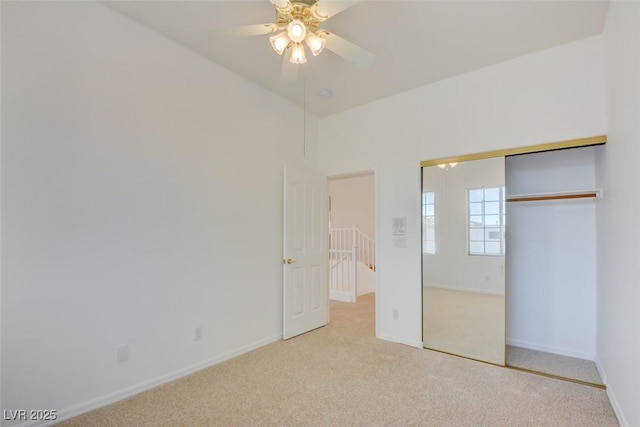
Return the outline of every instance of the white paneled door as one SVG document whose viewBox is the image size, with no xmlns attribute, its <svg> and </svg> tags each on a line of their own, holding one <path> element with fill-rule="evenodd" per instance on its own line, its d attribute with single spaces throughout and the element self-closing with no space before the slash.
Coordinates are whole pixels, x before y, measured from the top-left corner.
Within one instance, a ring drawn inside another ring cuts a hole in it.
<svg viewBox="0 0 640 427">
<path fill-rule="evenodd" d="M 329 293 L 327 280 L 328 258 L 327 241 L 328 235 L 326 178 L 310 171 L 285 168 L 284 175 L 284 251 L 283 262 L 284 274 L 283 305 L 284 309 L 283 322 L 283 338 L 287 339 L 328 324 L 329 316 Z"/>
</svg>

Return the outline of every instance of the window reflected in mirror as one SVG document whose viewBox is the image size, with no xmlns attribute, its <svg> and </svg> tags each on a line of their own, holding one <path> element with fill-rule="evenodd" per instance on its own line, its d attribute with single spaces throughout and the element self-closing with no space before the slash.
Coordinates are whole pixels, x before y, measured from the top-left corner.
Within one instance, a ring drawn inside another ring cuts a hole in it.
<svg viewBox="0 0 640 427">
<path fill-rule="evenodd" d="M 436 254 L 436 234 L 435 223 L 436 219 L 435 214 L 435 192 L 431 191 L 424 191 L 422 194 L 422 215 L 423 237 L 423 252 L 426 254 Z"/>
<path fill-rule="evenodd" d="M 476 188 L 468 189 L 468 251 L 469 255 L 483 256 L 504 256 L 505 252 L 505 226 L 506 222 L 505 187 L 494 187 L 488 188 L 482 187 Z"/>
</svg>

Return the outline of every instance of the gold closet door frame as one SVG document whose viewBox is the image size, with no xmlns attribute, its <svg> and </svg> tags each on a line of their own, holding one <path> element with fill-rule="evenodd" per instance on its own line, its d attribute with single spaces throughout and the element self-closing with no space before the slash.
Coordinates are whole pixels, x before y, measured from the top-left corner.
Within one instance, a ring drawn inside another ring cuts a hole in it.
<svg viewBox="0 0 640 427">
<path fill-rule="evenodd" d="M 425 167 L 436 166 L 442 164 L 454 163 L 482 159 L 498 157 L 505 157 L 515 155 L 557 150 L 590 146 L 606 144 L 607 140 L 607 135 L 600 135 L 598 136 L 561 141 L 506 149 L 483 152 L 479 153 L 456 156 L 442 158 L 424 161 L 421 162 L 421 167 Z"/>
</svg>

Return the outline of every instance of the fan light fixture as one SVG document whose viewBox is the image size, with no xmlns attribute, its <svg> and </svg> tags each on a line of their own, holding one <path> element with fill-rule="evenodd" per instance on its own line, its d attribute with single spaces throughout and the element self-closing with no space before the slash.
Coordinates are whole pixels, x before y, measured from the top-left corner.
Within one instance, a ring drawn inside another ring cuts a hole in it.
<svg viewBox="0 0 640 427">
<path fill-rule="evenodd" d="M 326 45 L 326 40 L 318 30 L 319 24 L 327 18 L 317 16 L 314 8 L 310 5 L 303 2 L 298 2 L 292 1 L 289 6 L 283 9 L 277 7 L 276 21 L 279 28 L 285 30 L 269 38 L 275 52 L 279 55 L 281 55 L 290 48 L 291 49 L 290 62 L 297 64 L 302 64 L 306 62 L 306 58 L 305 49 L 303 43 L 306 44 L 313 56 L 319 55 L 324 49 Z"/>
<path fill-rule="evenodd" d="M 282 62 L 287 63 L 301 64 L 306 62 L 306 48 L 316 57 L 326 49 L 364 69 L 368 68 L 375 62 L 375 55 L 363 48 L 329 31 L 319 28 L 326 20 L 347 9 L 362 0 L 339 1 L 335 0 L 269 0 L 275 9 L 275 22 L 247 25 L 226 29 L 219 32 L 219 36 L 232 37 L 257 36 L 268 35 L 271 46 L 276 53 L 284 57 Z M 296 70 L 298 68 L 282 65 L 284 80 L 294 77 L 297 71 L 288 71 L 291 67 Z"/>
<path fill-rule="evenodd" d="M 450 163 L 446 164 L 446 163 L 438 165 L 439 168 L 447 170 L 450 169 L 454 168 L 458 163 L 456 162 L 452 163 Z"/>
</svg>

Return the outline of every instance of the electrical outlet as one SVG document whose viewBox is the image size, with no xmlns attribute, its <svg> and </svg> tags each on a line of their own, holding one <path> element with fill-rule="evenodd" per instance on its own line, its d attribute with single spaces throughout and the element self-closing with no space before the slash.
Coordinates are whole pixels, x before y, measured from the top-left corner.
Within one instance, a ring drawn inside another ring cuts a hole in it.
<svg viewBox="0 0 640 427">
<path fill-rule="evenodd" d="M 194 329 L 194 340 L 197 341 L 202 339 L 202 328 L 203 327 L 199 326 Z"/>
<path fill-rule="evenodd" d="M 399 320 L 399 310 L 397 309 L 393 309 L 392 316 L 393 316 L 393 320 Z"/>
<path fill-rule="evenodd" d="M 124 345 L 116 348 L 116 361 L 117 363 L 121 363 L 127 361 L 129 357 L 128 345 Z"/>
</svg>

